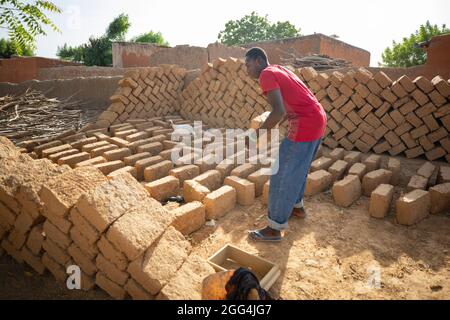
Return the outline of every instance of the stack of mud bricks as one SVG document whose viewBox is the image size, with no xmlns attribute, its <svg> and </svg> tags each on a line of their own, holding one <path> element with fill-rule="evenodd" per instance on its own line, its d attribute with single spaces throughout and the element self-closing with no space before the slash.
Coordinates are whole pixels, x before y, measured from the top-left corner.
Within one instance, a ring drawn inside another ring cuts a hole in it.
<svg viewBox="0 0 450 320">
<path fill-rule="evenodd" d="M 265 112 L 271 110 L 270 106 L 262 94 L 257 81 L 248 76 L 244 62 L 239 59 L 230 58 L 228 59 L 217 59 L 212 63 L 206 64 L 198 77 L 186 86 L 182 93 L 181 100 L 180 114 L 187 119 L 196 120 L 200 120 L 210 126 L 246 129 L 250 127 L 251 120 Z M 284 134 L 286 130 L 286 125 L 280 128 L 280 135 Z"/>
<path fill-rule="evenodd" d="M 111 104 L 109 108 L 100 115 L 96 124 L 99 127 L 108 127 L 113 124 L 122 123 L 129 119 L 143 119 L 162 116 L 175 113 L 179 108 L 179 99 L 183 87 L 186 70 L 172 65 L 162 65 L 158 67 L 144 68 L 128 72 L 123 79 L 119 81 L 119 87 L 111 98 Z"/>
<path fill-rule="evenodd" d="M 320 73 L 311 68 L 302 68 L 297 71 L 298 76 L 310 87 L 328 114 L 328 128 L 324 143 L 331 148 L 342 147 L 349 151 L 355 149 L 365 153 L 372 151 L 378 154 L 389 152 L 392 157 L 403 153 L 409 158 L 424 156 L 431 161 L 439 159 L 450 161 L 450 83 L 438 75 L 430 81 L 424 77 L 413 79 L 404 76 L 394 81 L 381 71 L 374 74 L 363 68 L 345 73 L 335 71 L 329 75 Z"/>
<path fill-rule="evenodd" d="M 215 271 L 208 263 L 196 255 L 192 255 L 190 243 L 183 236 L 189 232 L 189 218 L 204 212 L 204 208 L 189 204 L 171 212 L 150 196 L 146 188 L 127 172 L 120 174 L 108 179 L 95 166 L 83 166 L 72 169 L 68 165 L 59 166 L 46 159 L 34 160 L 14 147 L 9 140 L 0 138 L 0 237 L 2 249 L 20 263 L 25 262 L 42 275 L 47 269 L 60 283 L 67 280 L 67 267 L 73 265 L 81 267 L 81 289 L 88 290 L 98 286 L 116 299 L 201 299 L 201 281 Z"/>
</svg>

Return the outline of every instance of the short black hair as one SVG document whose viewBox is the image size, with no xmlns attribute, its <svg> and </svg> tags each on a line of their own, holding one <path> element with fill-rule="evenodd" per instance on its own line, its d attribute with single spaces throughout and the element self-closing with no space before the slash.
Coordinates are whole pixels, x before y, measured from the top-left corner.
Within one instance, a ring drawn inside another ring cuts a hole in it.
<svg viewBox="0 0 450 320">
<path fill-rule="evenodd" d="M 268 58 L 266 53 L 263 48 L 255 47 L 253 48 L 252 48 L 247 51 L 245 56 L 247 60 L 248 59 L 255 60 L 260 57 L 261 58 L 267 63 L 268 63 Z"/>
</svg>

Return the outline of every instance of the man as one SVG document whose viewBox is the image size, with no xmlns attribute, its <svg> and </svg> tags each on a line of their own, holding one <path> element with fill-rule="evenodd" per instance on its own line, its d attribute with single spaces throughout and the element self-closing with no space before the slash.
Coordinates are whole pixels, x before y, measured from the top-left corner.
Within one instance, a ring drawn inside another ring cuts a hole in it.
<svg viewBox="0 0 450 320">
<path fill-rule="evenodd" d="M 251 231 L 249 235 L 253 240 L 260 241 L 277 242 L 282 240 L 281 231 L 288 229 L 288 220 L 292 215 L 303 219 L 306 215 L 303 203 L 303 198 L 309 169 L 320 145 L 326 129 L 327 119 L 325 111 L 314 95 L 296 75 L 286 68 L 276 65 L 270 65 L 266 54 L 262 48 L 252 48 L 246 54 L 246 65 L 249 76 L 259 80 L 260 86 L 272 108 L 271 113 L 260 129 L 270 130 L 282 121 L 285 115 L 289 122 L 289 130 L 287 136 L 281 143 L 277 160 L 279 170 L 271 176 L 268 209 L 268 226 L 260 230 Z M 258 136 L 258 130 L 255 137 L 249 138 L 255 140 Z"/>
</svg>

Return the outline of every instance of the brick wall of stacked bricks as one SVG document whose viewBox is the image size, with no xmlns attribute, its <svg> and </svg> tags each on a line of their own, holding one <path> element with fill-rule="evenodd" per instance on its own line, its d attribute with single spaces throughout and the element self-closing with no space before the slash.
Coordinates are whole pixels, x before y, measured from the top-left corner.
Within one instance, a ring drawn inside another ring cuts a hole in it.
<svg viewBox="0 0 450 320">
<path fill-rule="evenodd" d="M 431 80 L 421 77 L 411 80 L 406 75 L 394 81 L 382 72 L 372 73 L 363 68 L 345 73 L 334 72 L 330 75 L 318 73 L 311 68 L 294 70 L 315 94 L 328 113 L 329 120 L 327 133 L 324 144 L 332 148 L 340 146 L 348 150 L 358 150 L 362 152 L 388 153 L 393 156 L 404 155 L 409 158 L 423 156 L 430 160 L 442 160 L 450 162 L 450 82 L 438 76 Z M 247 129 L 252 118 L 270 109 L 255 80 L 247 76 L 243 62 L 232 58 L 227 60 L 219 59 L 205 66 L 199 77 L 192 81 L 181 91 L 177 101 L 172 103 L 170 111 L 175 111 L 190 120 L 201 120 L 207 125 L 221 128 L 225 127 Z M 136 73 L 121 81 L 117 94 L 112 98 L 114 103 L 97 124 L 105 126 L 109 123 L 120 123 L 129 118 L 141 117 L 146 114 L 157 115 L 169 114 L 169 108 L 159 108 L 161 104 L 166 105 L 171 102 L 164 99 L 167 95 L 157 98 L 152 94 L 160 88 L 147 85 L 158 81 L 148 80 L 158 72 L 148 72 L 143 69 L 143 74 Z M 135 108 L 134 112 L 120 113 L 127 109 Z M 286 132 L 286 124 L 281 129 L 281 136 Z M 169 79 L 160 82 L 166 84 L 163 89 L 167 88 Z M 166 66 L 165 71 L 169 73 L 170 67 Z"/>
</svg>

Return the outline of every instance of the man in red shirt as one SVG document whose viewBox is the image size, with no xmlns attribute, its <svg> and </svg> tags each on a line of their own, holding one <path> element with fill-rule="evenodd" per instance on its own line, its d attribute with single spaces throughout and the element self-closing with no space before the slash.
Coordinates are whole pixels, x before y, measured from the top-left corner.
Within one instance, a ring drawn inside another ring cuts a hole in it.
<svg viewBox="0 0 450 320">
<path fill-rule="evenodd" d="M 278 242 L 282 240 L 281 231 L 288 229 L 288 221 L 291 216 L 304 218 L 306 214 L 303 204 L 303 198 L 308 172 L 318 150 L 326 130 L 327 118 L 325 111 L 314 95 L 294 73 L 286 68 L 276 65 L 270 65 L 266 54 L 262 48 L 252 48 L 246 54 L 246 65 L 249 76 L 258 79 L 262 90 L 272 108 L 271 113 L 260 129 L 272 130 L 286 117 L 289 122 L 289 130 L 287 136 L 281 143 L 277 160 L 278 172 L 272 174 L 270 181 L 268 223 L 268 227 L 260 230 L 251 231 L 249 235 L 253 240 Z M 258 137 L 258 133 L 253 139 Z"/>
</svg>

